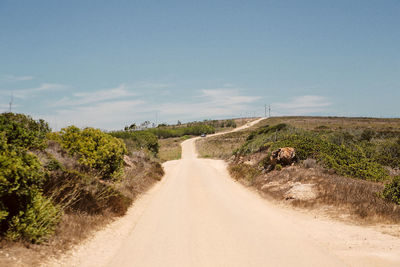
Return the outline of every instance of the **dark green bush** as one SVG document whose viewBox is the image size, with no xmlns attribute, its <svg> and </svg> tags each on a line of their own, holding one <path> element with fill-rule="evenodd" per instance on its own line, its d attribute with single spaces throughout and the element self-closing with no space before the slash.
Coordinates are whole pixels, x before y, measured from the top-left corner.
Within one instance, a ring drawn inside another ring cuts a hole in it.
<svg viewBox="0 0 400 267">
<path fill-rule="evenodd" d="M 288 129 L 289 126 L 287 124 L 281 123 L 273 126 L 271 126 L 267 125 L 260 128 L 250 133 L 250 134 L 247 139 L 248 142 L 256 137 L 264 134 L 265 135 L 267 134 L 279 132 L 283 130 Z"/>
<path fill-rule="evenodd" d="M 159 138 L 163 138 L 180 137 L 186 135 L 193 135 L 198 136 L 202 134 L 202 133 L 209 134 L 215 133 L 215 129 L 213 126 L 201 123 L 199 124 L 194 124 L 189 126 L 183 127 L 176 127 L 154 128 L 148 129 L 146 130 L 154 134 Z"/>
<path fill-rule="evenodd" d="M 400 205 L 400 176 L 397 176 L 393 178 L 392 182 L 386 185 L 383 191 L 383 197 L 387 199 Z"/>
<path fill-rule="evenodd" d="M 54 206 L 51 200 L 43 197 L 41 193 L 35 191 L 30 193 L 33 195 L 31 201 L 29 202 L 24 210 L 19 211 L 19 213 L 11 218 L 6 235 L 10 240 L 17 240 L 21 239 L 36 243 L 40 243 L 46 240 L 47 237 L 54 233 L 55 228 L 59 221 L 61 216 L 60 209 L 56 206 Z"/>
<path fill-rule="evenodd" d="M 123 139 L 125 143 L 130 151 L 131 153 L 134 149 L 135 150 L 147 149 L 148 150 L 154 154 L 158 154 L 159 149 L 159 145 L 157 136 L 151 132 L 147 131 L 113 131 L 115 132 L 110 132 L 109 134 L 115 137 Z"/>
<path fill-rule="evenodd" d="M 104 179 L 112 179 L 120 177 L 123 167 L 123 157 L 127 152 L 126 147 L 122 140 L 105 133 L 100 130 L 91 128 L 86 128 L 82 130 L 74 126 L 70 126 L 61 130 L 56 137 L 61 144 L 63 148 L 67 150 L 72 155 L 78 156 L 79 163 L 94 169 L 100 172 Z"/>
<path fill-rule="evenodd" d="M 382 165 L 369 159 L 359 150 L 355 150 L 346 146 L 334 144 L 324 140 L 315 135 L 302 134 L 298 135 L 290 135 L 285 138 L 274 143 L 271 147 L 272 149 L 276 149 L 280 147 L 290 146 L 295 148 L 297 157 L 302 160 L 311 157 L 323 162 L 326 167 L 333 169 L 339 174 L 369 180 L 380 181 L 387 180 L 388 174 Z"/>
<path fill-rule="evenodd" d="M 232 118 L 231 120 L 227 120 L 224 125 L 224 127 L 229 127 L 236 128 L 237 126 L 234 120 Z"/>
<path fill-rule="evenodd" d="M 240 154 L 247 154 L 267 149 L 273 151 L 282 147 L 295 147 L 297 159 L 304 160 L 311 157 L 323 163 L 326 167 L 334 170 L 339 174 L 368 180 L 381 181 L 388 178 L 388 173 L 382 165 L 372 159 L 368 158 L 362 148 L 354 143 L 354 136 L 346 132 L 334 133 L 326 137 L 326 133 L 321 133 L 306 131 L 298 131 L 294 134 L 290 127 L 280 124 L 272 127 L 266 126 L 252 133 L 249 137 L 247 142 L 243 145 L 239 151 Z"/>
<path fill-rule="evenodd" d="M 371 141 L 371 140 L 375 135 L 375 131 L 374 131 L 370 129 L 366 129 L 361 133 L 360 140 L 363 141 Z"/>
<path fill-rule="evenodd" d="M 344 145 L 346 146 L 351 145 L 355 143 L 356 137 L 352 134 L 348 132 L 344 131 L 337 131 L 339 132 L 334 132 L 328 135 L 327 139 L 330 142 L 337 145 Z"/>
<path fill-rule="evenodd" d="M 48 125 L 44 120 L 40 120 L 36 121 L 29 116 L 22 114 L 6 113 L 0 114 L 0 132 L 5 133 L 5 137 L 8 144 L 21 148 L 28 149 L 39 149 L 45 147 L 45 141 L 46 134 L 50 132 L 50 129 Z"/>
<path fill-rule="evenodd" d="M 30 139 L 21 141 L 14 139 L 8 145 L 7 140 L 6 132 L 0 132 L 0 230 L 2 234 L 13 240 L 22 239 L 33 242 L 40 242 L 53 232 L 59 218 L 59 209 L 52 204 L 51 200 L 47 199 L 39 192 L 45 179 L 41 165 L 36 156 L 27 151 L 28 147 L 33 147 L 34 142 Z M 26 134 L 20 135 L 19 139 L 24 136 L 31 136 L 28 129 Z"/>
<path fill-rule="evenodd" d="M 375 156 L 376 161 L 384 165 L 389 166 L 393 168 L 400 168 L 400 144 L 399 140 L 389 140 L 385 141 L 380 144 L 379 144 L 377 149 L 378 151 Z"/>
<path fill-rule="evenodd" d="M 26 207 L 29 203 L 32 190 L 39 189 L 45 179 L 39 162 L 36 156 L 21 149 L 10 147 L 6 142 L 5 134 L 0 132 L 0 201 L 3 215 L 7 212 L 7 217 L 2 218 L 8 220 Z M 2 230 L 7 229 L 8 225 L 2 222 Z"/>
</svg>

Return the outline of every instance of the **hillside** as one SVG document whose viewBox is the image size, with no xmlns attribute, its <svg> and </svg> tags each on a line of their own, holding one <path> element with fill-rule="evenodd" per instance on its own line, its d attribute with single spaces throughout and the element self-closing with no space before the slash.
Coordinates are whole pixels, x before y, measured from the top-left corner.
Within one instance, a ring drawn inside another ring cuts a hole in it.
<svg viewBox="0 0 400 267">
<path fill-rule="evenodd" d="M 230 173 L 236 179 L 249 186 L 254 187 L 265 196 L 292 206 L 325 210 L 333 216 L 340 218 L 345 217 L 366 222 L 400 222 L 400 212 L 398 208 L 400 196 L 400 164 L 400 119 L 356 118 L 316 117 L 274 117 L 263 121 L 247 131 L 234 133 L 202 139 L 197 142 L 197 147 L 201 156 L 228 160 Z M 271 153 L 282 147 L 294 147 L 296 156 L 293 163 L 271 162 Z"/>
</svg>

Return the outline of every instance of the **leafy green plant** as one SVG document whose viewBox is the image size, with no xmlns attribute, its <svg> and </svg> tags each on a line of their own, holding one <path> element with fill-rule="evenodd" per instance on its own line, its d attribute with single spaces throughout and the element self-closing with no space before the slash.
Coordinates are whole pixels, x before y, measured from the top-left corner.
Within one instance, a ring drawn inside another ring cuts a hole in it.
<svg viewBox="0 0 400 267">
<path fill-rule="evenodd" d="M 4 113 L 0 115 L 0 132 L 5 133 L 6 142 L 10 145 L 21 148 L 28 149 L 42 149 L 45 145 L 45 140 L 46 134 L 50 132 L 50 129 L 48 125 L 44 120 L 40 120 L 36 121 L 29 116 L 22 114 Z"/>
<path fill-rule="evenodd" d="M 46 240 L 47 237 L 54 233 L 56 226 L 60 219 L 61 215 L 60 209 L 52 203 L 52 201 L 42 196 L 41 192 L 32 192 L 33 195 L 31 200 L 24 210 L 19 211 L 19 213 L 12 217 L 6 234 L 7 238 L 14 240 L 23 239 L 35 243 L 40 243 Z"/>
<path fill-rule="evenodd" d="M 148 131 L 116 131 L 108 133 L 112 136 L 123 139 L 125 143 L 128 148 L 129 152 L 136 150 L 146 149 L 156 155 L 159 151 L 159 144 L 157 136 L 155 134 Z"/>
<path fill-rule="evenodd" d="M 127 152 L 126 147 L 122 140 L 105 133 L 100 130 L 92 128 L 86 128 L 82 130 L 74 126 L 70 126 L 70 127 L 62 129 L 58 135 L 62 146 L 64 148 L 72 155 L 78 156 L 79 163 L 94 169 L 98 171 L 102 174 L 104 179 L 111 179 L 118 178 L 121 173 L 123 165 L 123 157 Z"/>
<path fill-rule="evenodd" d="M 210 134 L 215 133 L 215 129 L 213 126 L 202 123 L 199 123 L 195 124 L 189 125 L 185 127 L 168 127 L 154 128 L 148 129 L 146 130 L 154 134 L 159 138 L 182 137 L 180 136 L 189 135 L 193 135 L 198 136 L 204 133 L 206 134 Z"/>
<path fill-rule="evenodd" d="M 29 152 L 23 147 L 18 147 L 14 144 L 31 145 L 21 142 L 12 142 L 13 145 L 8 144 L 5 131 L 0 133 L 0 217 L 1 233 L 6 235 L 10 240 L 22 239 L 33 242 L 40 242 L 54 231 L 55 226 L 58 222 L 59 216 L 59 209 L 53 205 L 51 200 L 44 197 L 39 191 L 42 186 L 45 178 L 41 165 L 36 156 Z"/>
<path fill-rule="evenodd" d="M 374 131 L 371 129 L 365 129 L 361 134 L 360 139 L 361 141 L 365 140 L 363 141 L 371 141 L 371 140 L 375 135 L 375 131 Z"/>
<path fill-rule="evenodd" d="M 36 156 L 21 149 L 14 148 L 7 144 L 4 132 L 0 134 L 0 201 L 3 211 L 3 219 L 5 212 L 9 213 L 7 218 L 14 215 L 26 207 L 29 202 L 30 192 L 35 189 L 40 188 L 44 180 L 44 176 L 39 162 Z M 3 230 L 9 226 L 3 224 L 2 227 Z"/>
<path fill-rule="evenodd" d="M 319 133 L 308 131 L 293 131 L 290 127 L 280 124 L 271 127 L 267 126 L 253 132 L 239 151 L 240 154 L 246 154 L 264 150 L 273 151 L 282 147 L 295 147 L 297 159 L 303 160 L 310 158 L 314 158 L 328 168 L 335 170 L 339 174 L 374 181 L 382 181 L 388 179 L 388 173 L 382 165 L 372 159 L 367 157 L 362 148 L 354 143 L 354 136 L 345 132 L 334 133 L 327 136 L 325 135 L 329 133 Z"/>
<path fill-rule="evenodd" d="M 382 196 L 387 199 L 400 205 L 400 176 L 395 176 L 390 183 L 386 185 L 382 193 Z"/>
<path fill-rule="evenodd" d="M 388 140 L 379 144 L 377 148 L 378 152 L 375 157 L 376 161 L 384 165 L 389 166 L 393 168 L 400 168 L 400 139 L 396 140 Z"/>
</svg>

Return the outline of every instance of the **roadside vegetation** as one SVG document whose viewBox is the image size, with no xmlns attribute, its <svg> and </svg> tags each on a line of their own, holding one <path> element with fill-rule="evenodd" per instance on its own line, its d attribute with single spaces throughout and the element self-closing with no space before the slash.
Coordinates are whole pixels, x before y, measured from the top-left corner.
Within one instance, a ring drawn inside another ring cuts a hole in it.
<svg viewBox="0 0 400 267">
<path fill-rule="evenodd" d="M 144 122 L 138 127 L 134 124 L 120 131 L 104 132 L 98 129 L 69 126 L 58 132 L 52 132 L 47 123 L 42 120 L 36 120 L 24 114 L 2 113 L 0 117 L 0 239 L 1 252 L 10 256 L 0 255 L 0 265 L 4 266 L 37 265 L 43 257 L 64 251 L 88 236 L 91 232 L 103 226 L 114 218 L 124 215 L 134 199 L 164 175 L 160 162 L 181 158 L 181 141 L 191 137 L 237 127 L 235 120 L 216 120 L 173 125 L 162 125 L 150 128 L 150 122 Z"/>
<path fill-rule="evenodd" d="M 299 206 L 314 207 L 324 205 L 336 206 L 346 209 L 352 214 L 369 221 L 378 218 L 391 221 L 400 221 L 400 179 L 400 119 L 349 118 L 288 117 L 266 119 L 259 123 L 255 129 L 246 131 L 208 138 L 197 143 L 200 156 L 226 159 L 230 161 L 229 169 L 232 176 L 248 185 L 256 187 L 265 195 Z M 295 149 L 296 156 L 294 164 L 286 165 L 274 162 L 271 157 L 273 151 L 286 147 L 291 147 Z"/>
<path fill-rule="evenodd" d="M 158 150 L 158 140 L 156 136 L 148 132 L 129 134 L 128 138 L 123 139 L 93 128 L 80 129 L 74 126 L 67 127 L 58 132 L 52 132 L 47 123 L 42 120 L 35 120 L 24 114 L 2 113 L 0 117 L 0 231 L 1 245 L 0 266 L 37 265 L 42 258 L 64 251 L 88 236 L 93 231 L 125 213 L 135 198 L 163 176 L 163 169 L 156 158 Z"/>
<path fill-rule="evenodd" d="M 151 123 L 149 122 L 144 122 L 137 125 L 134 123 L 129 126 L 127 126 L 122 130 L 109 132 L 109 134 L 115 137 L 123 139 L 127 147 L 128 151 L 143 150 L 147 150 L 151 156 L 161 162 L 172 160 L 176 160 L 181 158 L 181 142 L 189 138 L 203 134 L 211 134 L 222 131 L 228 131 L 237 127 L 245 123 L 248 120 L 240 119 L 231 119 L 227 120 L 205 120 L 201 122 L 192 122 L 183 124 L 178 121 L 178 123 L 174 125 L 161 124 L 157 126 L 150 127 Z"/>
<path fill-rule="evenodd" d="M 159 158 L 161 162 L 165 162 L 171 160 L 177 160 L 181 158 L 182 149 L 181 146 L 181 142 L 191 137 L 187 135 L 185 135 L 185 136 L 173 138 L 160 139 L 159 141 L 160 145 Z"/>
</svg>

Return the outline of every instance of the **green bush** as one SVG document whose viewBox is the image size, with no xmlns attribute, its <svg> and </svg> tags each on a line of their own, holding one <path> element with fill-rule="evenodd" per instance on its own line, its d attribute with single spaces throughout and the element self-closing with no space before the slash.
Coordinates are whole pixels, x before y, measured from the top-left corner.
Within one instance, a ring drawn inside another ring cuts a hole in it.
<svg viewBox="0 0 400 267">
<path fill-rule="evenodd" d="M 0 217 L 1 233 L 6 235 L 10 240 L 22 239 L 33 242 L 40 242 L 53 232 L 59 218 L 59 209 L 52 204 L 51 200 L 44 198 L 40 191 L 45 179 L 43 170 L 36 156 L 29 152 L 27 152 L 25 147 L 17 147 L 16 144 L 31 146 L 23 142 L 12 142 L 13 145 L 8 145 L 5 131 L 0 133 Z"/>
<path fill-rule="evenodd" d="M 40 187 L 43 181 L 43 173 L 41 169 L 41 166 L 36 156 L 24 150 L 10 147 L 7 143 L 3 133 L 0 133 L 0 198 L 6 195 L 14 194 L 27 195 L 33 186 Z"/>
<path fill-rule="evenodd" d="M 382 193 L 383 197 L 387 199 L 400 205 L 400 176 L 397 176 L 393 178 L 392 182 L 386 185 Z"/>
<path fill-rule="evenodd" d="M 282 147 L 295 147 L 297 159 L 304 160 L 311 157 L 323 163 L 328 168 L 335 170 L 339 174 L 369 180 L 378 181 L 382 181 L 388 178 L 388 173 L 382 165 L 372 159 L 367 157 L 362 147 L 353 142 L 355 140 L 353 135 L 345 132 L 341 132 L 325 135 L 329 133 L 319 133 L 307 131 L 301 131 L 297 130 L 294 134 L 292 129 L 286 125 L 280 124 L 271 127 L 267 126 L 262 128 L 251 133 L 246 143 L 239 150 L 239 154 L 246 154 L 268 149 L 270 152 Z"/>
<path fill-rule="evenodd" d="M 339 145 L 326 141 L 315 135 L 297 135 L 296 134 L 287 136 L 283 139 L 276 142 L 271 146 L 272 149 L 276 149 L 280 147 L 290 146 L 295 148 L 297 157 L 301 160 L 311 157 L 323 162 L 326 167 L 333 169 L 339 174 L 369 180 L 378 181 L 382 181 L 388 178 L 388 174 L 382 165 L 367 158 L 361 151 L 350 148 L 343 145 Z"/>
<path fill-rule="evenodd" d="M 131 153 L 134 149 L 135 150 L 147 149 L 148 150 L 154 154 L 158 154 L 159 149 L 159 145 L 157 136 L 154 134 L 148 131 L 115 131 L 108 133 L 112 136 L 123 139 L 125 143 L 130 151 Z"/>
<path fill-rule="evenodd" d="M 256 136 L 257 137 L 261 135 L 264 135 L 272 133 L 276 133 L 287 129 L 290 127 L 287 124 L 282 123 L 272 126 L 267 125 L 260 128 L 250 133 L 250 134 L 247 139 L 247 141 L 253 140 Z"/>
<path fill-rule="evenodd" d="M 227 120 L 224 125 L 224 127 L 229 127 L 236 128 L 237 126 L 234 120 L 232 119 L 228 120 Z"/>
<path fill-rule="evenodd" d="M 400 168 L 400 139 L 399 139 L 395 141 L 393 140 L 388 140 L 379 144 L 377 149 L 379 153 L 376 153 L 375 160 L 384 165 L 389 166 L 393 168 Z"/>
<path fill-rule="evenodd" d="M 29 153 L 24 150 L 11 147 L 6 142 L 5 134 L 0 132 L 0 200 L 2 212 L 2 218 L 7 220 L 26 207 L 30 200 L 31 191 L 40 188 L 44 180 L 44 175 L 37 157 L 30 153 Z M 7 229 L 8 225 L 3 222 L 2 225 L 2 230 Z M 7 213 L 6 217 L 3 216 Z"/>
<path fill-rule="evenodd" d="M 154 134 L 159 138 L 163 138 L 180 137 L 186 135 L 193 135 L 198 136 L 204 133 L 206 134 L 210 134 L 215 133 L 215 129 L 213 126 L 202 123 L 197 123 L 199 124 L 194 124 L 184 127 L 173 127 L 175 128 L 168 127 L 164 127 L 147 129 L 146 131 L 148 131 Z"/>
<path fill-rule="evenodd" d="M 47 237 L 54 233 L 55 228 L 59 221 L 61 216 L 60 209 L 56 206 L 54 206 L 51 200 L 46 198 L 39 192 L 32 192 L 33 196 L 31 201 L 28 204 L 25 209 L 21 211 L 16 215 L 11 218 L 6 235 L 10 240 L 17 240 L 21 239 L 36 243 L 40 243 L 46 240 Z"/>
<path fill-rule="evenodd" d="M 355 143 L 356 137 L 352 134 L 348 132 L 344 131 L 337 131 L 339 132 L 334 132 L 328 135 L 330 136 L 327 137 L 327 141 L 337 145 L 343 145 L 347 146 Z"/>
<path fill-rule="evenodd" d="M 91 128 L 86 128 L 82 130 L 74 126 L 70 126 L 70 127 L 62 129 L 58 135 L 58 139 L 64 149 L 65 149 L 72 155 L 78 156 L 79 163 L 94 169 L 100 172 L 104 179 L 111 179 L 118 178 L 121 173 L 123 165 L 123 157 L 127 152 L 126 147 L 122 140 L 105 133 L 100 130 Z"/>
<path fill-rule="evenodd" d="M 360 140 L 363 141 L 371 141 L 371 140 L 375 135 L 375 131 L 374 131 L 371 129 L 366 129 L 361 133 Z"/>
<path fill-rule="evenodd" d="M 40 120 L 36 121 L 29 116 L 22 114 L 6 113 L 0 114 L 0 132 L 5 133 L 5 137 L 8 144 L 17 147 L 27 149 L 39 149 L 45 147 L 45 140 L 46 134 L 50 132 L 50 129 L 48 125 L 44 120 Z"/>
</svg>

